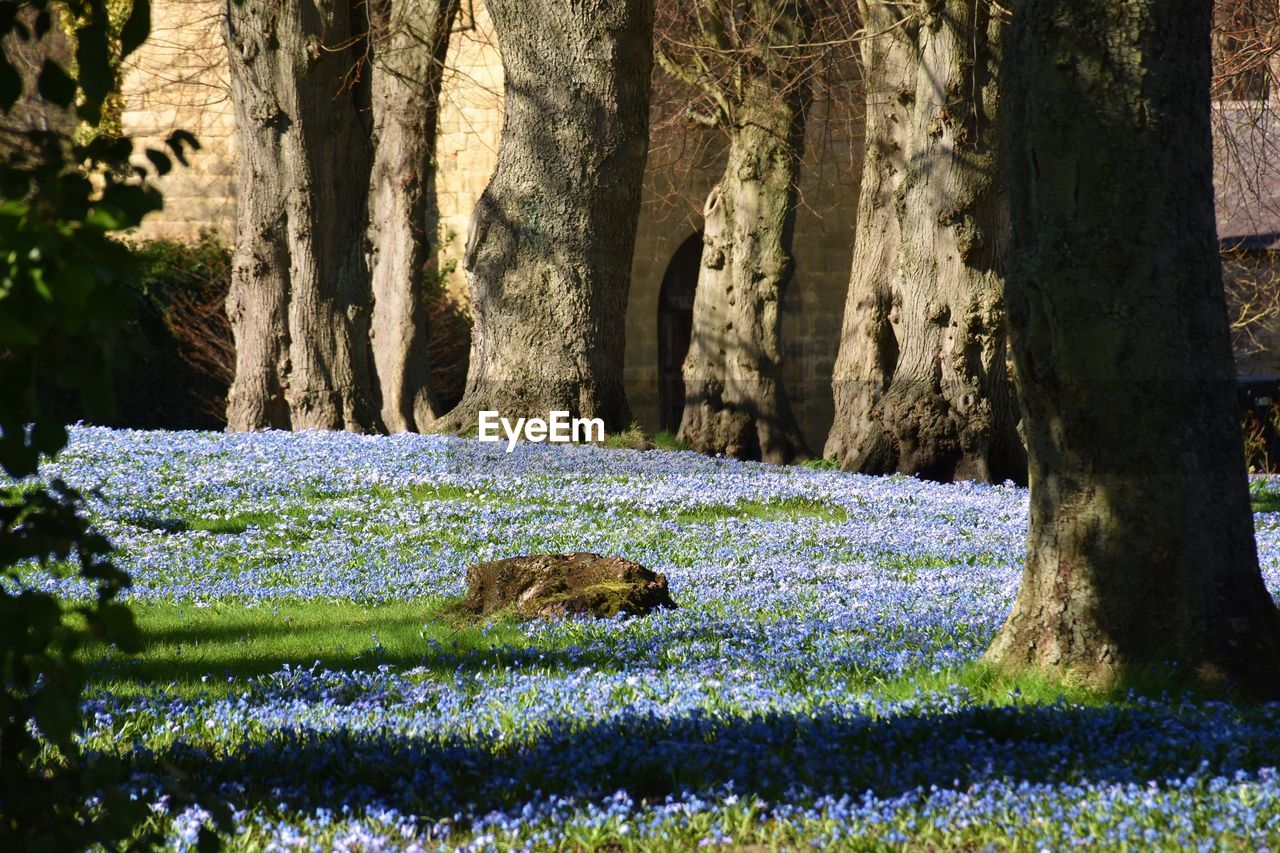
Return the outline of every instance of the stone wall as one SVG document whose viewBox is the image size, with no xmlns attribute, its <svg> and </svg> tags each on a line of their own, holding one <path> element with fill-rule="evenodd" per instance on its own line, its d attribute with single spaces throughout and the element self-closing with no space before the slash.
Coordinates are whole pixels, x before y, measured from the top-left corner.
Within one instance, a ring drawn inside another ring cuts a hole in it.
<svg viewBox="0 0 1280 853">
<path fill-rule="evenodd" d="M 817 108 L 810 117 L 808 154 L 800 176 L 800 201 L 794 239 L 796 274 L 784 297 L 782 339 L 785 384 L 797 420 L 811 451 L 820 454 L 833 414 L 831 380 L 849 279 L 861 164 L 861 128 L 844 114 Z M 688 238 L 702 231 L 702 202 L 721 172 L 715 137 L 690 143 L 688 139 L 666 139 L 659 133 L 651 150 L 634 261 L 627 327 L 626 370 L 628 396 L 637 419 L 649 433 L 658 430 L 658 307 L 662 281 L 674 253 Z M 702 153 L 690 162 L 690 150 Z"/>
<path fill-rule="evenodd" d="M 1280 298 L 1280 266 L 1277 262 L 1276 252 L 1267 250 L 1256 251 L 1234 250 L 1223 254 L 1223 275 L 1238 375 L 1244 377 L 1280 377 L 1280 318 L 1276 304 Z"/>
<path fill-rule="evenodd" d="M 166 211 L 147 221 L 139 236 L 191 238 L 204 228 L 213 228 L 230 240 L 234 233 L 235 159 L 234 124 L 217 0 L 155 0 L 153 37 L 135 57 L 126 80 L 125 131 L 154 143 L 179 126 L 195 132 L 204 147 L 190 165 L 161 181 L 166 195 Z M 818 110 L 810 120 L 810 151 L 801 179 L 802 202 L 796 229 L 797 275 L 784 300 L 783 327 L 786 383 L 801 427 L 813 450 L 819 452 L 832 416 L 830 382 L 848 279 L 862 142 L 847 117 Z M 441 265 L 451 291 L 466 294 L 461 265 L 471 213 L 495 166 L 502 121 L 502 68 L 491 26 L 481 0 L 463 0 L 443 85 L 439 125 L 437 189 L 442 241 Z M 701 229 L 702 200 L 719 173 L 714 137 L 692 146 L 670 120 L 651 151 L 634 263 L 627 323 L 626 376 L 633 412 L 647 431 L 658 429 L 657 301 L 664 275 L 676 248 Z"/>
<path fill-rule="evenodd" d="M 437 191 L 441 243 L 440 266 L 447 274 L 448 287 L 456 293 L 466 294 L 466 282 L 461 267 L 471 215 L 495 167 L 503 117 L 503 71 L 489 17 L 480 0 L 463 0 L 458 22 L 452 35 L 442 87 L 437 146 Z"/>
<path fill-rule="evenodd" d="M 1215 103 L 1213 124 L 1215 153 L 1215 203 L 1220 243 L 1229 249 L 1222 257 L 1229 316 L 1232 322 L 1238 375 L 1280 377 L 1280 114 L 1275 101 L 1232 102 Z"/>
<path fill-rule="evenodd" d="M 230 242 L 234 234 L 236 141 L 234 111 L 231 100 L 226 57 L 221 35 L 222 3 L 209 0 L 161 0 L 152 4 L 152 34 L 146 44 L 130 57 L 124 78 L 125 103 L 122 119 L 125 132 L 150 147 L 161 147 L 165 138 L 175 129 L 186 129 L 197 136 L 202 149 L 191 156 L 189 168 L 180 167 L 159 182 L 165 196 L 165 209 L 147 218 L 138 235 L 142 237 L 191 239 L 204 229 L 213 229 Z"/>
</svg>

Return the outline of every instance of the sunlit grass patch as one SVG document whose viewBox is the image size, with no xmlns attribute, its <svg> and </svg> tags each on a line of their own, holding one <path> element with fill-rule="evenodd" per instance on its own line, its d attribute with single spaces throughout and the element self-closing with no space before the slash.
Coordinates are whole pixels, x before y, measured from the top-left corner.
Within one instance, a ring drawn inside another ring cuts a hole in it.
<svg viewBox="0 0 1280 853">
<path fill-rule="evenodd" d="M 1228 689 L 1212 691 L 1172 670 L 1137 672 L 1104 689 L 1095 688 L 1081 680 L 1061 680 L 1034 672 L 1015 674 L 998 670 L 979 660 L 959 667 L 943 669 L 920 669 L 889 679 L 872 679 L 866 687 L 870 692 L 886 701 L 895 702 L 922 696 L 947 694 L 962 688 L 974 703 L 1001 706 L 1007 705 L 1048 706 L 1063 703 L 1084 707 L 1116 706 L 1143 700 L 1158 700 L 1175 695 L 1184 701 L 1233 699 Z"/>
<path fill-rule="evenodd" d="M 1254 513 L 1267 513 L 1280 511 L 1280 492 L 1271 492 L 1254 493 L 1251 497 L 1251 504 Z"/>
<path fill-rule="evenodd" d="M 810 518 L 833 522 L 842 522 L 848 520 L 850 514 L 843 507 L 825 502 L 803 498 L 792 498 L 775 501 L 744 501 L 733 504 L 701 506 L 675 512 L 673 518 L 684 523 L 699 523 L 731 518 L 766 520 L 794 520 Z"/>
<path fill-rule="evenodd" d="M 689 449 L 687 445 L 678 439 L 675 433 L 667 430 L 663 430 L 656 433 L 652 438 L 652 442 L 655 449 L 671 451 L 680 451 Z"/>
<path fill-rule="evenodd" d="M 1249 486 L 1252 509 L 1256 513 L 1266 513 L 1280 511 L 1280 481 L 1268 477 L 1251 479 Z"/>
<path fill-rule="evenodd" d="M 483 499 L 483 495 L 464 487 L 445 484 L 417 483 L 400 490 L 379 486 L 371 490 L 374 495 L 387 500 L 406 499 L 417 502 L 457 500 L 467 500 L 474 501 Z"/>
<path fill-rule="evenodd" d="M 439 598 L 368 606 L 345 601 L 285 601 L 252 605 L 219 603 L 205 605 L 141 604 L 132 607 L 147 644 L 141 654 L 130 656 L 99 646 L 84 652 L 93 687 L 119 695 L 158 690 L 186 698 L 205 692 L 218 696 L 235 689 L 232 685 L 288 667 L 340 669 L 371 669 L 385 665 L 400 669 L 422 667 L 432 672 L 451 675 L 476 652 L 524 647 L 528 644 L 515 624 L 496 620 L 482 625 L 464 625 L 440 617 L 446 602 Z"/>
<path fill-rule="evenodd" d="M 268 528 L 280 523 L 281 519 L 277 514 L 265 512 L 242 512 L 223 518 L 204 519 L 200 518 L 188 519 L 182 523 L 182 529 L 189 530 L 200 530 L 217 534 L 242 534 L 252 528 Z"/>
</svg>

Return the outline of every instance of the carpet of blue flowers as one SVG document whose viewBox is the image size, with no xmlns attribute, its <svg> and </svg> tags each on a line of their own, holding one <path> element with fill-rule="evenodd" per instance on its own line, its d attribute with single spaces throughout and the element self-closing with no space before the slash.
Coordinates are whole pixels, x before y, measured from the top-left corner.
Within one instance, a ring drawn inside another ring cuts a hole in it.
<svg viewBox="0 0 1280 853">
<path fill-rule="evenodd" d="M 296 667 L 233 684 L 227 693 L 90 697 L 86 744 L 129 754 L 139 795 L 151 799 L 176 848 L 193 842 L 203 813 L 167 814 L 162 780 L 175 766 L 214 784 L 237 811 L 235 846 L 252 849 L 677 848 L 716 843 L 795 847 L 1060 847 L 1078 844 L 1249 850 L 1280 843 L 1280 708 L 1164 698 L 1085 704 L 979 699 L 944 676 L 977 660 L 1010 607 L 1019 579 L 1027 512 L 1026 491 L 1011 486 L 935 485 L 908 478 L 872 478 L 801 467 L 777 468 L 680 453 L 521 445 L 508 455 L 501 446 L 448 437 L 133 432 L 76 428 L 68 451 L 45 472 L 97 493 L 94 512 L 134 580 L 133 601 L 270 607 L 285 600 L 434 601 L 461 593 L 468 563 L 522 553 L 583 550 L 619 554 L 667 574 L 679 609 L 631 620 L 523 624 L 522 641 L 464 654 L 424 639 L 421 665 L 334 670 Z M 1280 513 L 1257 515 L 1259 546 L 1268 587 L 1280 591 Z M 66 578 L 46 582 L 72 598 L 88 591 Z M 914 678 L 937 688 L 903 692 Z"/>
</svg>

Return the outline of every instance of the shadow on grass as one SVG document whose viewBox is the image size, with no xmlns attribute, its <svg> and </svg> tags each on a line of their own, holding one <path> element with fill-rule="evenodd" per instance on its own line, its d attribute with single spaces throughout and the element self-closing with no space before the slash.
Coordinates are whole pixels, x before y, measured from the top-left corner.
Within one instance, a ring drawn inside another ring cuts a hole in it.
<svg viewBox="0 0 1280 853">
<path fill-rule="evenodd" d="M 264 512 L 241 512 L 222 518 L 211 519 L 193 518 L 164 518 L 146 514 L 130 516 L 124 520 L 133 526 L 149 530 L 171 534 L 198 531 L 220 534 L 240 535 L 251 529 L 269 528 L 281 522 L 283 518 L 276 514 Z"/>
<path fill-rule="evenodd" d="M 320 651 L 286 657 L 277 655 L 257 657 L 191 654 L 138 659 L 120 658 L 94 665 L 91 671 L 92 680 L 100 685 L 108 685 L 114 693 L 142 692 L 177 684 L 179 692 L 199 693 L 230 678 L 237 681 L 270 675 L 286 668 L 309 669 L 316 665 L 322 669 L 371 671 L 383 666 L 399 669 L 421 669 L 437 676 L 450 676 L 493 669 L 529 669 L 558 671 L 586 666 L 601 668 L 615 664 L 608 656 L 585 653 L 580 650 L 535 649 L 507 646 L 475 647 L 439 647 L 420 652 L 388 652 L 383 646 L 371 644 L 365 649 L 336 654 Z"/>
<path fill-rule="evenodd" d="M 207 742 L 182 740 L 131 756 L 136 769 L 164 777 L 176 771 L 217 786 L 235 786 L 235 807 L 300 810 L 377 804 L 434 821 L 462 813 L 464 819 L 562 796 L 597 802 L 623 789 L 639 802 L 732 785 L 737 795 L 791 802 L 799 788 L 825 795 L 926 797 L 930 784 L 965 791 L 979 782 L 1138 784 L 1207 772 L 1222 775 L 1280 765 L 1280 703 L 1247 707 L 1212 701 L 975 704 L 946 695 L 952 685 L 962 684 L 982 700 L 1008 696 L 1010 685 L 977 669 L 881 683 L 876 695 L 888 697 L 875 715 L 829 705 L 805 713 L 675 710 L 661 701 L 619 705 L 605 720 L 567 720 L 555 693 L 566 685 L 548 678 L 549 705 L 538 700 L 512 707 L 503 731 L 442 732 L 435 718 L 415 719 L 411 734 L 369 725 L 392 700 L 362 689 L 342 700 L 318 687 L 306 701 L 321 709 L 314 723 L 298 722 L 290 689 L 262 681 L 250 689 L 256 723 L 253 736 L 210 753 Z M 232 608 L 188 620 L 179 607 L 157 608 L 141 613 L 154 649 L 132 664 L 106 658 L 92 664 L 93 679 L 143 687 L 182 681 L 201 692 L 200 678 L 226 666 L 243 692 L 243 678 L 313 665 L 342 670 L 423 667 L 447 684 L 457 675 L 493 668 L 539 672 L 578 668 L 627 669 L 654 654 L 651 638 L 640 638 L 625 650 L 536 646 L 513 624 L 456 627 L 437 621 L 447 602 L 362 607 L 347 605 Z M 241 649 L 239 631 L 255 630 L 256 657 Z M 1052 684 L 1032 691 L 1021 681 L 1021 696 L 1050 699 Z M 442 710 L 455 729 L 466 710 Z M 706 640 L 702 633 L 674 631 L 686 640 Z M 838 661 L 827 661 L 830 678 L 840 678 Z M 914 691 L 922 687 L 941 698 L 922 699 Z"/>
<path fill-rule="evenodd" d="M 570 645 L 564 648 L 532 647 L 517 623 L 510 621 L 464 625 L 442 618 L 453 602 L 439 601 L 370 606 L 347 603 L 285 602 L 277 605 L 231 606 L 204 609 L 171 605 L 140 606 L 135 610 L 147 644 L 141 655 L 129 656 L 99 646 L 85 654 L 92 683 L 117 694 L 147 693 L 159 688 L 180 694 L 223 693 L 233 689 L 227 683 L 268 675 L 286 667 L 308 669 L 317 664 L 328 669 L 423 668 L 438 676 L 499 668 L 567 669 L 571 667 L 616 665 L 617 660 L 602 652 Z"/>
<path fill-rule="evenodd" d="M 1254 513 L 1267 513 L 1280 511 L 1280 493 L 1274 492 L 1254 492 L 1251 498 L 1252 509 Z"/>
<path fill-rule="evenodd" d="M 1121 706 L 1015 705 L 946 708 L 899 706 L 878 717 L 820 709 L 811 714 L 770 713 L 741 718 L 690 711 L 669 718 L 646 710 L 621 709 L 607 720 L 580 727 L 554 719 L 545 719 L 532 740 L 417 736 L 341 728 L 322 732 L 285 726 L 227 756 L 211 761 L 207 751 L 179 742 L 164 751 L 137 758 L 144 771 L 166 763 L 242 786 L 235 797 L 237 807 L 287 807 L 307 812 L 341 802 L 355 807 L 375 803 L 434 821 L 460 812 L 465 818 L 559 796 L 598 801 L 623 789 L 638 801 L 731 786 L 738 795 L 792 801 L 801 788 L 829 796 L 926 797 L 931 784 L 963 791 L 980 782 L 1137 785 L 1207 772 L 1224 775 L 1280 765 L 1280 705 L 1254 707 L 1246 713 L 1222 703 L 1172 705 L 1133 703 Z"/>
</svg>

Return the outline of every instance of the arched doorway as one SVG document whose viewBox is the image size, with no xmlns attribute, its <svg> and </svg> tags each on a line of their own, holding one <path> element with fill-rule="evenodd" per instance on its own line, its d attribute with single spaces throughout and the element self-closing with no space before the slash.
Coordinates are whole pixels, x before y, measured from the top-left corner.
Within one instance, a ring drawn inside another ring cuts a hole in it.
<svg viewBox="0 0 1280 853">
<path fill-rule="evenodd" d="M 685 403 L 682 365 L 691 343 L 693 306 L 698 280 L 702 249 L 702 233 L 692 234 L 677 250 L 668 265 L 660 290 L 658 316 L 659 406 L 659 425 L 662 430 L 677 431 Z"/>
</svg>

